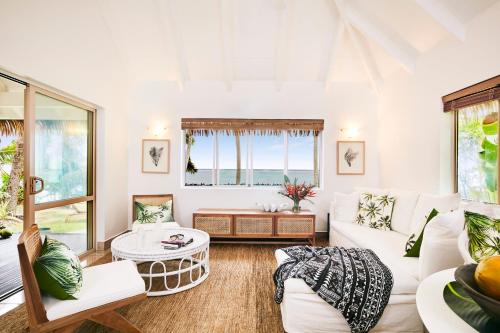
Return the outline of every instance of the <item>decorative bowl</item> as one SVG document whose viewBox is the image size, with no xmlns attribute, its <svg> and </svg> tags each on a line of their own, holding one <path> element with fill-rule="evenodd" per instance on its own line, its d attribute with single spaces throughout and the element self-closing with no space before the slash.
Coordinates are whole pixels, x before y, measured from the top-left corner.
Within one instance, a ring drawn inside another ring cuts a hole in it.
<svg viewBox="0 0 500 333">
<path fill-rule="evenodd" d="M 493 319 L 497 322 L 500 322 L 500 301 L 499 301 L 488 296 L 484 295 L 478 286 L 474 278 L 474 274 L 477 266 L 477 264 L 466 264 L 468 265 L 463 265 L 457 268 L 455 272 L 455 278 L 464 288 L 469 295 L 483 310 L 487 314 Z"/>
</svg>

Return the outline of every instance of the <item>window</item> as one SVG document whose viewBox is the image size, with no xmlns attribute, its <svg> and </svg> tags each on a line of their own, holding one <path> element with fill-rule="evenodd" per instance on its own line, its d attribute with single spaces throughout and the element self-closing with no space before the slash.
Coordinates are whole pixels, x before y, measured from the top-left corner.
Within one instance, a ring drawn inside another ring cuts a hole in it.
<svg viewBox="0 0 500 333">
<path fill-rule="evenodd" d="M 494 203 L 498 201 L 497 185 L 498 161 L 498 101 L 491 101 L 475 105 L 458 109 L 457 111 L 457 180 L 458 190 L 463 199 L 483 202 Z"/>
<path fill-rule="evenodd" d="M 315 137 L 312 133 L 306 136 L 293 136 L 289 134 L 288 141 L 288 175 L 291 180 L 297 178 L 298 182 L 304 182 L 313 184 L 318 182 L 319 174 L 315 174 L 315 170 L 319 171 L 315 165 L 315 163 L 319 163 L 318 156 L 315 156 L 315 151 L 317 155 L 318 149 L 317 149 L 319 137 Z"/>
<path fill-rule="evenodd" d="M 294 129 L 292 125 L 303 122 L 295 120 L 292 124 L 283 124 L 280 120 L 279 127 L 291 127 L 290 129 L 278 128 L 274 120 L 259 120 L 259 125 L 267 128 L 256 128 L 256 120 L 242 120 L 226 119 L 222 120 L 196 119 L 192 122 L 183 118 L 184 155 L 185 159 L 184 186 L 253 187 L 281 186 L 285 174 L 293 181 L 303 182 L 320 185 L 319 168 L 319 148 L 323 121 L 319 130 L 314 131 L 307 128 Z M 200 126 L 201 121 L 203 128 L 188 126 Z"/>
<path fill-rule="evenodd" d="M 498 166 L 499 132 L 498 121 L 499 123 L 500 76 L 496 77 L 466 88 L 443 97 L 444 112 L 454 111 L 455 127 L 455 190 L 459 192 L 462 199 L 490 203 L 500 203 L 498 193 L 498 180 L 499 170 Z"/>
<path fill-rule="evenodd" d="M 253 135 L 252 152 L 252 184 L 255 186 L 278 186 L 283 183 L 283 176 L 285 173 L 284 165 L 285 161 L 285 152 L 286 150 L 283 132 L 278 135 Z"/>
<path fill-rule="evenodd" d="M 218 173 L 216 179 L 218 180 L 218 184 L 228 186 L 228 185 L 239 186 L 247 184 L 247 141 L 248 137 L 245 135 L 232 135 L 222 132 L 217 134 L 217 166 Z"/>
</svg>

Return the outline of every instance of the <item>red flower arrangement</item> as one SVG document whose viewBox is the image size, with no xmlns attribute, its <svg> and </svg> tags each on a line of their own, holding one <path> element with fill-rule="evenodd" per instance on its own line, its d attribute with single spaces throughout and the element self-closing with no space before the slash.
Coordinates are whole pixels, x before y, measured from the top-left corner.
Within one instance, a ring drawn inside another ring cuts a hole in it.
<svg viewBox="0 0 500 333">
<path fill-rule="evenodd" d="M 313 191 L 314 185 L 310 184 L 306 185 L 305 182 L 301 184 L 297 184 L 297 180 L 295 177 L 294 184 L 291 183 L 289 178 L 285 174 L 284 178 L 283 189 L 277 193 L 291 199 L 294 203 L 292 210 L 295 213 L 300 211 L 300 200 L 306 200 L 313 203 L 309 198 L 315 197 L 316 193 Z"/>
</svg>

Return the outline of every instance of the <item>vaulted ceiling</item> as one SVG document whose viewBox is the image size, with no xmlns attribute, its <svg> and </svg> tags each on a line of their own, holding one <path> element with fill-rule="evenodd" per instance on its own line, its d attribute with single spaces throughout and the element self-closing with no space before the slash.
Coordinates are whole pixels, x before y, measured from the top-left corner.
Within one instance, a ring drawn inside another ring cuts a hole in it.
<svg viewBox="0 0 500 333">
<path fill-rule="evenodd" d="M 387 76 L 399 69 L 414 73 L 419 57 L 445 38 L 454 38 L 458 43 L 467 39 L 466 24 L 499 0 L 140 0 L 93 0 L 83 2 L 62 2 L 60 6 L 48 7 L 39 2 L 30 2 L 33 12 L 30 20 L 35 24 L 42 24 L 45 32 L 52 12 L 61 7 L 75 9 L 58 14 L 70 17 L 65 21 L 55 19 L 53 26 L 63 36 L 71 34 L 72 38 L 90 46 L 105 40 L 116 51 L 131 84 L 147 81 L 175 81 L 181 90 L 189 81 L 223 81 L 229 91 L 236 81 L 273 81 L 278 91 L 285 83 L 294 81 L 323 82 L 327 88 L 333 82 L 368 82 L 376 91 Z M 11 1 L 5 11 L 22 10 L 22 5 Z M 89 16 L 87 27 L 80 22 Z M 8 22 L 10 16 L 6 13 L 4 19 Z"/>
</svg>

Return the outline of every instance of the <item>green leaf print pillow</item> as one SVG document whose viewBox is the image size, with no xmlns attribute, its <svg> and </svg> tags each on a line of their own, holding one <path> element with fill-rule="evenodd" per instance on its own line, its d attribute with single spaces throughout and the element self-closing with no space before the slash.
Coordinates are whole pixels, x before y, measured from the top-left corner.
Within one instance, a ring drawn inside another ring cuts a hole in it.
<svg viewBox="0 0 500 333">
<path fill-rule="evenodd" d="M 36 258 L 33 267 L 37 281 L 42 292 L 62 300 L 76 299 L 74 296 L 80 289 L 82 285 L 82 268 L 78 256 L 63 243 L 52 238 L 46 237 L 41 249 L 40 256 Z"/>
<path fill-rule="evenodd" d="M 157 219 L 160 219 L 160 222 L 173 222 L 174 220 L 172 212 L 172 201 L 170 200 L 165 202 L 160 205 L 149 205 L 138 202 L 135 203 L 137 214 L 137 223 L 142 224 L 155 223 Z"/>
<path fill-rule="evenodd" d="M 469 240 L 468 249 L 472 258 L 478 262 L 487 257 L 495 255 L 500 255 L 500 220 L 491 218 L 485 215 L 467 211 L 464 212 L 465 222 L 465 226 Z"/>
</svg>

